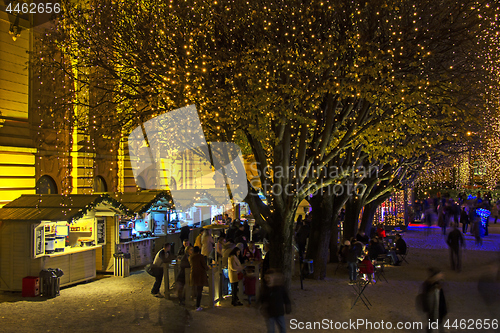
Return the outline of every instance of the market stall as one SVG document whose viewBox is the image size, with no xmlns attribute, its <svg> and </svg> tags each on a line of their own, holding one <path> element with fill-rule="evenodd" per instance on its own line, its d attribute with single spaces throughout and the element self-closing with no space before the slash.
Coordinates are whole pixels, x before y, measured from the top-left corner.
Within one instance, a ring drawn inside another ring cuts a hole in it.
<svg viewBox="0 0 500 333">
<path fill-rule="evenodd" d="M 225 189 L 187 189 L 185 190 L 173 192 L 173 198 L 176 214 L 174 221 L 178 221 L 178 228 L 186 224 L 196 228 L 211 224 L 214 217 L 221 215 L 233 209 L 231 204 L 227 197 L 227 193 Z"/>
<path fill-rule="evenodd" d="M 18 291 L 22 289 L 22 279 L 27 276 L 38 276 L 42 269 L 53 268 L 59 268 L 65 273 L 61 278 L 61 286 L 72 284 L 91 279 L 96 276 L 96 272 L 102 265 L 103 254 L 102 247 L 106 245 L 107 237 L 107 226 L 114 223 L 115 215 L 125 215 L 129 209 L 107 195 L 58 195 L 43 194 L 39 195 L 24 195 L 0 208 L 0 290 Z"/>
<path fill-rule="evenodd" d="M 176 223 L 171 223 L 172 217 L 175 213 L 172 207 L 170 195 L 164 191 L 143 191 L 135 193 L 130 192 L 110 194 L 113 198 L 128 208 L 132 214 L 116 215 L 114 223 L 108 224 L 108 241 L 104 247 L 105 251 L 102 270 L 105 271 L 113 271 L 114 262 L 113 257 L 113 253 L 126 253 L 130 254 L 130 267 L 144 266 L 152 261 L 157 251 L 159 251 L 165 242 L 174 242 L 174 240 L 170 240 L 168 236 L 177 230 Z"/>
</svg>

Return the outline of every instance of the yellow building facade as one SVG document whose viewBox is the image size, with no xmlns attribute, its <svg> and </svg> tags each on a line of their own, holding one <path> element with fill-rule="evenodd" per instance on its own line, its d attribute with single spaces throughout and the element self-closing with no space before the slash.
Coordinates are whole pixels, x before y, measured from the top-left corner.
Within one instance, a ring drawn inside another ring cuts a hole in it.
<svg viewBox="0 0 500 333">
<path fill-rule="evenodd" d="M 135 180 L 128 154 L 127 133 L 118 138 L 103 137 L 93 132 L 91 128 L 79 128 L 67 121 L 65 115 L 56 114 L 49 108 L 41 106 L 49 104 L 54 97 L 42 92 L 43 76 L 30 66 L 30 52 L 36 49 L 37 40 L 34 35 L 42 30 L 44 26 L 38 25 L 33 29 L 33 17 L 16 17 L 0 10 L 0 185 L 0 207 L 24 194 L 89 194 L 103 192 L 133 192 L 143 189 L 151 189 L 151 183 L 155 182 L 155 174 L 145 175 Z M 214 188 L 216 183 L 223 184 L 220 180 L 200 176 L 214 172 L 211 165 L 186 153 L 172 160 L 162 158 L 161 165 L 168 166 L 169 175 L 163 184 L 176 189 L 198 189 Z M 88 110 L 73 110 L 73 112 L 88 112 Z"/>
</svg>

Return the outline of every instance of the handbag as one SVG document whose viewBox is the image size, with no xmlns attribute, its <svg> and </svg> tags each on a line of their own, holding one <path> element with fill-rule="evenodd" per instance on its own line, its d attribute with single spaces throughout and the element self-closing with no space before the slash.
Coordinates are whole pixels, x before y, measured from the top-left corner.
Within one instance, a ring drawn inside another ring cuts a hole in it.
<svg viewBox="0 0 500 333">
<path fill-rule="evenodd" d="M 145 270 L 149 275 L 154 276 L 155 276 L 153 270 L 152 264 L 148 264 L 145 266 Z"/>
</svg>

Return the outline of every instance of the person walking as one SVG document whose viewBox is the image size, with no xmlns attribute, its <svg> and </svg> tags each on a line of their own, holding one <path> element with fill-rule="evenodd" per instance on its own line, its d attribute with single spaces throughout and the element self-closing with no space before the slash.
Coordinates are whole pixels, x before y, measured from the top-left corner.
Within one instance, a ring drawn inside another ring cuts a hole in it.
<svg viewBox="0 0 500 333">
<path fill-rule="evenodd" d="M 265 282 L 261 292 L 261 295 L 259 299 L 260 311 L 266 320 L 267 330 L 268 333 L 275 333 L 275 326 L 277 325 L 280 333 L 286 332 L 285 315 L 291 313 L 291 303 L 290 298 L 284 286 L 284 279 L 282 274 L 278 271 L 272 268 L 267 270 L 265 277 Z"/>
<path fill-rule="evenodd" d="M 201 302 L 203 287 L 208 284 L 207 272 L 208 268 L 205 257 L 201 255 L 199 247 L 195 246 L 193 249 L 193 255 L 189 256 L 189 261 L 191 268 L 191 272 L 190 277 L 191 285 L 195 287 L 196 295 L 196 311 L 202 311 Z"/>
<path fill-rule="evenodd" d="M 435 268 L 429 268 L 429 276 L 422 285 L 422 303 L 421 305 L 428 318 L 427 327 L 427 333 L 438 332 L 443 332 L 443 320 L 447 313 L 447 307 L 445 298 L 441 283 L 444 278 L 443 272 Z"/>
<path fill-rule="evenodd" d="M 173 259 L 173 255 L 170 252 L 171 247 L 170 243 L 165 243 L 162 249 L 157 253 L 151 266 L 152 274 L 155 278 L 155 282 L 151 290 L 151 294 L 156 297 L 164 297 L 160 293 L 160 289 L 163 278 L 163 264 L 168 263 Z"/>
<path fill-rule="evenodd" d="M 448 234 L 447 243 L 449 247 L 450 251 L 451 269 L 460 272 L 461 270 L 461 247 L 465 248 L 465 244 L 464 239 L 462 234 L 455 224 L 453 222 L 452 227 L 452 231 Z"/>
</svg>

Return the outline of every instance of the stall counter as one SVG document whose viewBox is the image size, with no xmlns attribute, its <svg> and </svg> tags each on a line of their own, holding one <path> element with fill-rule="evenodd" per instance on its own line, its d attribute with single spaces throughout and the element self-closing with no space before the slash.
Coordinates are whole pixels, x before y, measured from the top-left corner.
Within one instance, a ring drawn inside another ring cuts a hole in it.
<svg viewBox="0 0 500 333">
<path fill-rule="evenodd" d="M 154 259 L 155 241 L 159 237 L 149 237 L 116 244 L 117 252 L 128 253 L 130 254 L 130 267 L 134 267 L 141 266 L 151 263 Z"/>
</svg>

